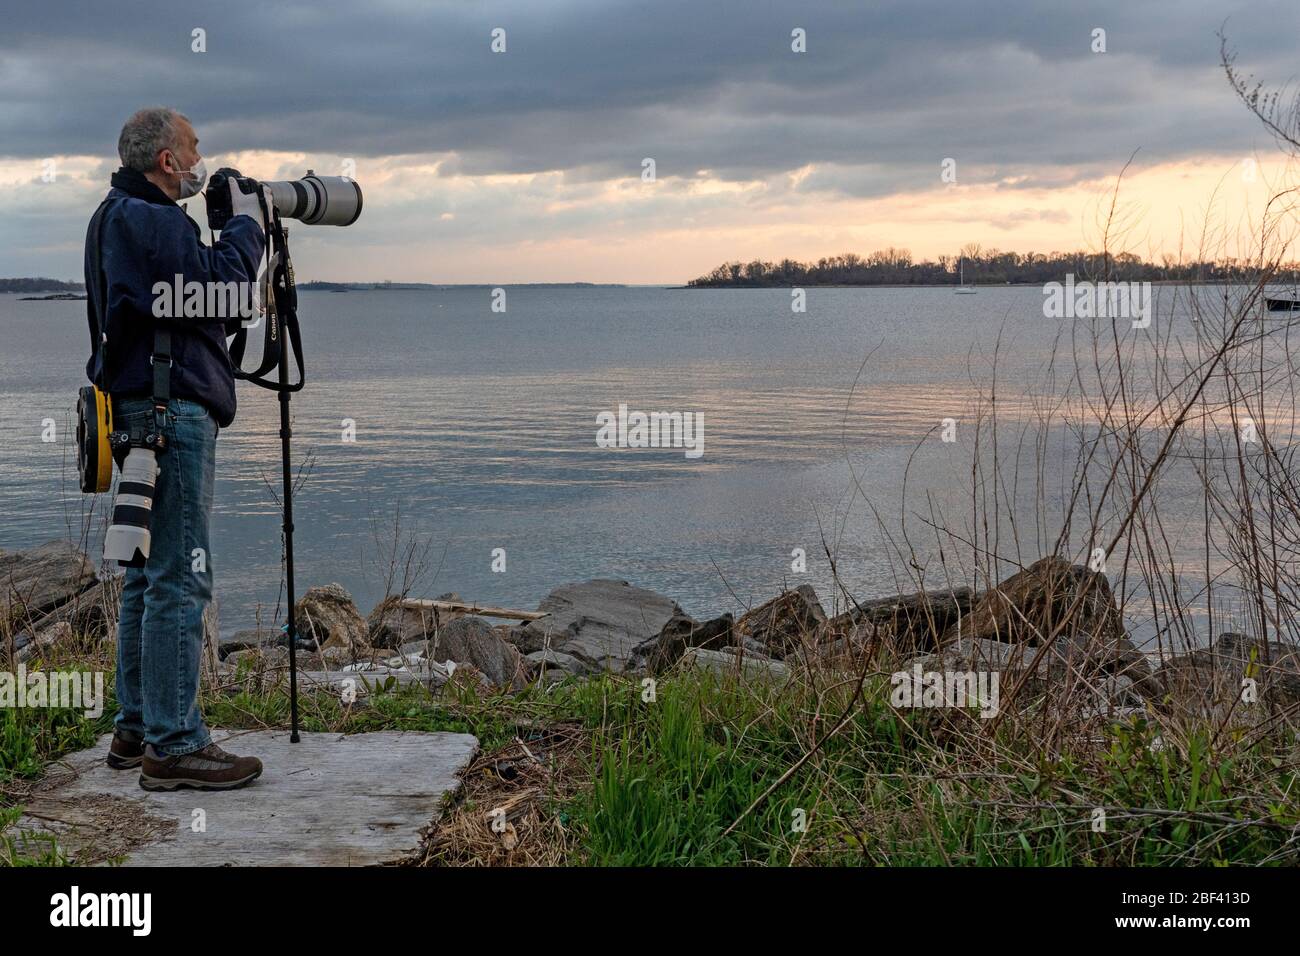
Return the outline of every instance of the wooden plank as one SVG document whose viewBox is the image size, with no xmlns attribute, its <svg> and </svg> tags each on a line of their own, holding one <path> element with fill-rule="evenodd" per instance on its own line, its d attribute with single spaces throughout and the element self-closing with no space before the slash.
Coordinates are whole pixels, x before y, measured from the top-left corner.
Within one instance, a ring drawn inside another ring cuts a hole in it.
<svg viewBox="0 0 1300 956">
<path fill-rule="evenodd" d="M 232 752 L 260 756 L 266 768 L 262 776 L 247 788 L 224 792 L 187 791 L 147 792 L 138 787 L 138 771 L 113 771 L 103 763 L 110 737 L 52 767 L 45 787 L 32 798 L 16 829 L 54 834 L 75 863 L 104 863 L 106 846 L 127 865 L 185 866 L 190 865 L 374 865 L 402 860 L 419 850 L 422 829 L 440 816 L 446 797 L 461 786 L 458 777 L 477 751 L 478 741 L 468 734 L 380 732 L 347 736 L 331 733 L 301 733 L 301 743 L 290 744 L 287 733 L 276 731 L 213 731 L 213 739 Z M 197 832 L 193 823 L 200 818 L 205 827 Z"/>
<path fill-rule="evenodd" d="M 406 599 L 400 602 L 401 606 L 413 609 L 429 609 L 460 614 L 468 614 L 514 620 L 531 621 L 549 616 L 547 612 L 526 611 L 486 606 L 460 602 L 420 599 Z"/>
</svg>

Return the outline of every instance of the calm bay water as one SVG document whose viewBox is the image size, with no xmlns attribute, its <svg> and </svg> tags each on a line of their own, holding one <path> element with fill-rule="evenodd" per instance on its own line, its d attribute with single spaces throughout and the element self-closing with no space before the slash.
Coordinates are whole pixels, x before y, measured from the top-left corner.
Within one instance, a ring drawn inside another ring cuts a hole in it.
<svg viewBox="0 0 1300 956">
<path fill-rule="evenodd" d="M 841 577 L 859 599 L 899 590 L 870 503 L 896 524 L 905 469 L 917 443 L 946 417 L 968 422 L 1000 330 L 999 395 L 1012 415 L 1019 388 L 1042 378 L 1063 323 L 1044 318 L 1038 288 L 990 288 L 968 297 L 943 289 L 809 289 L 806 314 L 791 314 L 789 290 L 690 290 L 638 288 L 510 289 L 506 314 L 492 313 L 488 289 L 300 294 L 309 384 L 293 398 L 296 464 L 311 462 L 295 500 L 298 589 L 335 580 L 351 590 L 364 614 L 383 594 L 384 563 L 394 523 L 431 541 L 431 571 L 417 590 L 428 597 L 450 590 L 480 602 L 532 608 L 554 585 L 594 577 L 617 577 L 666 593 L 698 616 L 734 611 L 772 596 L 783 584 L 813 583 L 829 607 L 834 591 L 822 535 L 835 549 Z M 89 529 L 89 551 L 97 558 L 109 496 L 83 497 L 76 488 L 72 411 L 88 348 L 83 302 L 25 302 L 0 294 L 0 549 L 16 549 Z M 251 625 L 259 607 L 275 604 L 280 577 L 278 405 L 273 393 L 240 384 L 238 419 L 219 437 L 213 557 L 223 632 Z M 679 449 L 602 449 L 595 444 L 596 416 L 623 404 L 634 410 L 702 413 L 705 454 L 692 460 Z M 969 514 L 968 448 L 930 438 L 912 461 L 907 495 L 912 508 Z M 1059 449 L 1047 467 L 1049 498 L 1057 497 L 1063 474 Z M 791 574 L 791 551 L 802 546 L 808 553 L 808 575 Z M 933 553 L 934 537 L 912 519 L 922 555 Z M 56 443 L 39 440 L 46 417 L 60 425 Z M 506 549 L 506 573 L 491 570 L 496 548 Z M 355 421 L 356 442 L 343 441 L 343 420 Z M 1025 495 L 1025 519 L 1032 538 L 1032 495 Z M 1189 561 L 1199 532 L 1186 528 Z"/>
</svg>

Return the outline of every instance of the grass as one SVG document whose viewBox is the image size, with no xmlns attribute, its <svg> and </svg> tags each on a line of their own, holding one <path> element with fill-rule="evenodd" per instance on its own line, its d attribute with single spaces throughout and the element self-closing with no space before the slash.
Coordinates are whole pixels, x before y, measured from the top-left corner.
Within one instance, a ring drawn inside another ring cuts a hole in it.
<svg viewBox="0 0 1300 956">
<path fill-rule="evenodd" d="M 868 680 L 850 718 L 837 734 L 822 740 L 853 696 L 853 685 L 766 687 L 693 672 L 659 679 L 653 700 L 643 700 L 641 683 L 613 676 L 515 696 L 482 696 L 470 684 L 454 683 L 437 697 L 419 688 L 390 688 L 350 705 L 318 692 L 302 696 L 303 730 L 345 732 L 388 730 L 469 732 L 479 737 L 490 770 L 494 754 L 543 737 L 548 727 L 581 728 L 577 754 L 540 787 L 529 777 L 534 812 L 516 834 L 525 850 L 552 863 L 604 866 L 835 865 L 1130 865 L 1295 864 L 1300 823 L 1294 734 L 1211 745 L 1208 727 L 1181 740 L 1163 740 L 1153 722 L 1107 723 L 1047 756 L 1017 722 L 1005 722 L 992 736 L 975 716 L 957 711 L 891 709 L 884 680 Z M 0 766 L 3 772 L 0 861 L 18 863 L 11 832 L 20 805 L 13 786 L 36 777 L 48 762 L 89 745 L 109 727 L 109 711 L 94 722 L 73 710 L 0 710 Z M 278 727 L 287 722 L 287 697 L 280 687 L 204 696 L 204 712 L 215 727 Z M 488 804 L 511 800 L 512 781 L 502 776 L 497 790 L 473 795 L 468 809 L 481 816 Z M 820 739 L 815 755 L 771 793 L 770 786 Z M 564 852 L 537 854 L 543 834 Z M 461 857 L 431 856 L 425 862 L 475 862 Z M 497 863 L 521 860 L 499 853 Z M 57 848 L 41 857 L 57 862 Z"/>
<path fill-rule="evenodd" d="M 1088 724 L 1048 754 L 1032 731 L 1033 708 L 990 731 L 988 722 L 960 710 L 894 710 L 883 675 L 868 676 L 855 700 L 855 684 L 814 674 L 785 686 L 743 683 L 738 679 L 690 671 L 662 677 L 648 696 L 640 681 L 612 675 L 514 695 L 487 694 L 457 680 L 435 695 L 422 688 L 387 686 L 351 705 L 322 692 L 301 695 L 300 720 L 304 730 L 349 733 L 386 730 L 465 732 L 478 736 L 483 750 L 461 801 L 435 828 L 424 864 L 555 864 L 613 866 L 857 865 L 1142 866 L 1296 863 L 1300 829 L 1296 738 L 1290 730 L 1255 740 L 1215 738 L 1208 727 L 1176 736 L 1153 721 Z M 112 701 L 98 720 L 70 710 L 0 710 L 0 864 L 28 863 L 15 851 L 15 828 L 24 786 L 61 755 L 89 746 L 111 726 Z M 285 727 L 289 717 L 285 689 L 243 673 L 236 691 L 204 692 L 204 713 L 210 724 L 230 728 Z M 503 847 L 484 816 L 496 806 L 511 807 L 514 846 Z M 60 863 L 57 847 L 39 847 L 38 860 Z M 813 755 L 776 787 L 785 773 L 811 750 Z"/>
</svg>

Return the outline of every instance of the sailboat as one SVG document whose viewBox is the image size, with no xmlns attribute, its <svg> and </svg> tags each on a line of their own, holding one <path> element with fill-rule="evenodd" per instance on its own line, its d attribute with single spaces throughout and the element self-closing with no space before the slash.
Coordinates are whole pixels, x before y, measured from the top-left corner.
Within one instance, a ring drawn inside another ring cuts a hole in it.
<svg viewBox="0 0 1300 956">
<path fill-rule="evenodd" d="M 964 258 L 959 258 L 959 283 L 955 290 L 955 294 L 975 294 L 976 290 L 973 286 L 969 286 L 964 283 Z"/>
</svg>

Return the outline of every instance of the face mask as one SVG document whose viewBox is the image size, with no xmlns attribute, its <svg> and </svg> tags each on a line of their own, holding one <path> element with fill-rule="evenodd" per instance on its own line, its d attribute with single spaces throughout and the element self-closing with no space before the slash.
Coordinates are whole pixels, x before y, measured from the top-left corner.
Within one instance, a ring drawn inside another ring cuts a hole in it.
<svg viewBox="0 0 1300 956">
<path fill-rule="evenodd" d="M 207 176 L 205 161 L 201 158 L 188 170 L 178 170 L 178 174 L 182 176 L 180 184 L 180 199 L 185 199 L 193 197 L 201 191 Z"/>
</svg>

